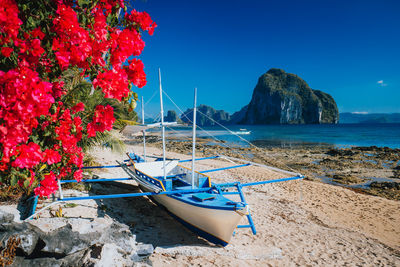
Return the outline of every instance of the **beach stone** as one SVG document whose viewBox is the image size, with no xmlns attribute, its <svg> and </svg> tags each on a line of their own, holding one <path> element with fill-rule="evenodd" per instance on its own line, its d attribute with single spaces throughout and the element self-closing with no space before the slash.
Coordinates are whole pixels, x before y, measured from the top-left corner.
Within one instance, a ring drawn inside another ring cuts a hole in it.
<svg viewBox="0 0 400 267">
<path fill-rule="evenodd" d="M 14 219 L 14 215 L 10 213 L 8 213 L 4 211 L 0 210 L 0 224 L 9 223 L 11 223 Z"/>
<path fill-rule="evenodd" d="M 93 266 L 98 267 L 119 266 L 132 266 L 133 263 L 130 259 L 126 259 L 121 252 L 120 247 L 113 243 L 108 243 L 103 246 L 99 261 Z"/>
<path fill-rule="evenodd" d="M 116 222 L 114 222 L 110 227 L 105 230 L 103 234 L 99 240 L 100 242 L 107 243 L 107 242 L 116 244 L 118 246 L 127 253 L 131 254 L 134 249 L 136 249 L 136 236 L 131 233 L 128 226 L 127 225 Z"/>
<path fill-rule="evenodd" d="M 34 224 L 45 233 L 42 238 L 46 245 L 42 250 L 51 253 L 55 253 L 67 255 L 81 250 L 96 244 L 114 243 L 129 255 L 136 247 L 136 236 L 132 235 L 127 225 L 116 222 L 111 219 L 101 218 L 96 218 L 92 220 L 80 218 L 44 218 L 35 221 Z"/>
<path fill-rule="evenodd" d="M 51 253 L 55 253 L 59 254 L 66 255 L 85 249 L 91 245 L 91 241 L 86 240 L 81 238 L 78 232 L 73 232 L 71 224 L 68 224 L 64 226 L 42 236 L 42 240 L 45 242 L 45 246 L 42 251 Z M 99 236 L 93 235 L 94 240 L 100 236 L 100 234 L 97 235 Z"/>
<path fill-rule="evenodd" d="M 400 183 L 398 182 L 377 182 L 375 181 L 370 184 L 370 187 L 374 188 L 383 189 L 391 189 L 400 190 Z"/>
<path fill-rule="evenodd" d="M 34 250 L 37 244 L 39 238 L 39 234 L 36 231 L 35 227 L 30 225 L 26 223 L 18 223 L 13 222 L 1 224 L 0 229 L 0 239 L 1 241 L 0 246 L 5 247 L 7 244 L 9 238 L 13 236 L 19 238 L 21 242 L 19 247 L 25 255 L 30 255 Z"/>
<path fill-rule="evenodd" d="M 32 220 L 28 220 L 27 223 L 31 225 L 33 225 L 40 229 L 43 233 L 50 233 L 58 229 L 67 225 L 66 219 L 64 218 L 39 218 L 41 219 Z"/>
<path fill-rule="evenodd" d="M 327 153 L 328 155 L 333 156 L 353 156 L 355 154 L 352 150 L 346 149 L 330 149 Z"/>
<path fill-rule="evenodd" d="M 61 267 L 62 262 L 61 261 L 56 259 L 57 258 L 42 258 L 30 259 L 26 259 L 23 257 L 16 257 L 14 260 L 13 264 L 11 266 L 15 267 L 26 266 L 45 267 Z"/>
<path fill-rule="evenodd" d="M 87 256 L 89 251 L 85 250 L 86 251 L 80 251 L 66 256 L 62 258 L 48 257 L 43 257 L 32 259 L 27 259 L 23 257 L 16 257 L 12 265 L 11 266 L 24 266 L 47 267 L 54 267 L 77 266 L 93 266 L 91 259 Z"/>
<path fill-rule="evenodd" d="M 12 266 L 130 266 L 144 264 L 148 261 L 148 256 L 152 254 L 154 250 L 153 246 L 144 244 L 137 247 L 136 236 L 132 234 L 129 226 L 118 222 L 108 216 L 93 218 L 70 218 L 66 217 L 46 218 L 47 217 L 20 222 L 15 222 L 15 214 L 6 212 L 4 209 L 0 209 L 0 246 L 4 247 L 9 237 L 16 234 L 21 240 L 20 249 L 16 258 Z"/>
<path fill-rule="evenodd" d="M 28 255 L 32 254 L 32 253 L 36 247 L 37 244 L 39 239 L 39 234 L 34 231 L 35 230 L 29 229 L 24 230 L 26 231 L 18 232 L 17 234 L 21 241 L 20 247 L 24 253 L 24 254 Z"/>
<path fill-rule="evenodd" d="M 142 245 L 138 245 L 137 248 L 136 253 L 140 256 L 146 256 L 150 255 L 154 252 L 154 248 L 152 244 L 140 244 Z"/>
<path fill-rule="evenodd" d="M 12 214 L 13 218 L 11 221 L 8 222 L 14 222 L 19 223 L 23 222 L 20 219 L 20 213 L 18 209 L 17 210 L 17 205 L 0 205 L 0 213 L 5 214 L 11 214 L 9 215 L 4 215 L 7 217 L 3 220 L 9 220 L 9 219 Z M 0 221 L 0 226 L 2 223 L 0 219 Z"/>
</svg>

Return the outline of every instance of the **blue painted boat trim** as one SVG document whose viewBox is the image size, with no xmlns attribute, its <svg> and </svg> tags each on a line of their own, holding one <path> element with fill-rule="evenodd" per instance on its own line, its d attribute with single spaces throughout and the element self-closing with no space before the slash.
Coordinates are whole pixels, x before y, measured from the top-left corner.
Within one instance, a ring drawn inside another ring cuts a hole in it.
<svg viewBox="0 0 400 267">
<path fill-rule="evenodd" d="M 104 199 L 119 198 L 132 197 L 149 196 L 156 195 L 160 195 L 181 194 L 187 194 L 201 192 L 206 192 L 211 190 L 211 188 L 201 188 L 199 189 L 178 190 L 170 191 L 164 191 L 157 193 L 153 192 L 133 193 L 120 194 L 100 195 L 88 196 L 78 197 L 74 197 L 59 199 L 59 201 L 69 201 L 79 200 L 100 199 Z"/>
<path fill-rule="evenodd" d="M 231 210 L 235 211 L 236 209 L 236 205 L 228 206 L 224 207 L 220 206 L 213 206 L 200 204 L 200 203 L 198 204 L 191 201 L 186 201 L 188 200 L 183 199 L 183 196 L 179 196 L 175 194 L 170 194 L 168 196 L 177 200 L 193 206 L 195 206 L 208 209 L 223 210 Z M 214 195 L 218 195 L 220 194 L 216 194 Z"/>
<path fill-rule="evenodd" d="M 154 185 L 160 188 L 160 190 L 166 191 L 165 186 L 163 182 L 165 180 L 160 180 L 144 173 L 136 169 L 135 168 L 135 173 L 141 178 Z"/>
<path fill-rule="evenodd" d="M 31 214 L 28 216 L 31 216 L 35 213 L 38 201 L 38 196 L 35 196 L 33 200 L 33 206 L 32 204 Z"/>
<path fill-rule="evenodd" d="M 253 226 L 249 225 L 237 225 L 237 228 L 250 228 Z"/>
<path fill-rule="evenodd" d="M 210 157 L 196 158 L 195 161 L 210 159 L 213 159 L 221 157 L 219 156 L 212 156 Z M 192 161 L 192 159 L 189 159 L 185 160 L 181 160 L 178 162 L 188 162 Z"/>
<path fill-rule="evenodd" d="M 213 184 L 213 185 L 221 188 L 228 187 L 233 187 L 239 184 L 243 187 L 247 186 L 251 186 L 265 184 L 280 182 L 295 180 L 303 179 L 305 177 L 303 176 L 294 176 L 296 177 L 291 177 L 279 179 L 270 180 L 255 182 L 249 183 L 245 183 L 235 182 L 227 183 Z"/>
<path fill-rule="evenodd" d="M 205 173 L 218 171 L 230 169 L 243 167 L 251 165 L 252 164 L 249 163 L 245 164 L 232 166 L 221 168 L 214 169 L 202 171 L 198 171 L 201 173 Z"/>
<path fill-rule="evenodd" d="M 248 220 L 250 228 L 251 228 L 253 234 L 256 235 L 256 229 L 254 223 L 252 219 L 251 213 L 248 213 L 246 216 Z M 243 203 L 247 203 L 245 199 L 244 195 L 241 189 L 243 188 L 239 182 L 236 186 L 237 189 L 241 200 Z"/>
<path fill-rule="evenodd" d="M 263 181 L 258 182 L 246 183 L 241 184 L 242 187 L 247 186 L 251 186 L 264 184 L 280 182 L 295 180 L 302 179 L 305 177 L 303 176 L 294 176 L 296 177 L 291 177 L 279 179 Z"/>
</svg>

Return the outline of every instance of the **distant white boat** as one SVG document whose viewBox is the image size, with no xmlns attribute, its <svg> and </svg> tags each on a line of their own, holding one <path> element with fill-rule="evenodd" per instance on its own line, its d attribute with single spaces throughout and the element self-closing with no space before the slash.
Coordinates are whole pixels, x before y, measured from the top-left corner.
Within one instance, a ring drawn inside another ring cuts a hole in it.
<svg viewBox="0 0 400 267">
<path fill-rule="evenodd" d="M 241 128 L 240 131 L 237 131 L 233 132 L 234 134 L 241 135 L 247 135 L 251 134 L 251 131 L 246 130 L 248 129 Z"/>
</svg>

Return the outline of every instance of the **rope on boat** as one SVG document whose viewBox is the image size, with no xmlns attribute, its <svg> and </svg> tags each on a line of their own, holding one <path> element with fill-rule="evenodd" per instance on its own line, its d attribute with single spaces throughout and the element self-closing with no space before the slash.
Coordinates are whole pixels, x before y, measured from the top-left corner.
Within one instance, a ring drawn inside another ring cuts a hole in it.
<svg viewBox="0 0 400 267">
<path fill-rule="evenodd" d="M 251 161 L 243 160 L 238 158 L 230 157 L 222 155 L 219 155 L 221 158 L 233 161 L 234 160 L 260 167 L 266 168 L 274 171 L 281 172 L 291 175 L 299 176 L 303 176 L 299 173 L 295 173 L 295 172 L 288 171 L 274 167 L 262 164 L 256 163 Z"/>
<path fill-rule="evenodd" d="M 188 116 L 187 117 L 183 111 L 172 99 L 164 90 L 163 92 L 167 97 L 175 106 L 181 113 L 183 115 L 187 118 L 189 122 L 193 123 L 191 119 Z M 212 138 L 218 142 L 220 142 L 229 148 L 231 148 L 223 142 L 204 129 L 197 125 L 195 126 L 203 131 Z"/>
<path fill-rule="evenodd" d="M 213 121 L 214 123 L 218 124 L 218 125 L 226 130 L 233 135 L 237 136 L 238 138 L 247 143 L 251 146 L 258 148 L 258 147 L 253 144 L 239 135 L 235 133 L 215 120 L 212 118 L 208 116 L 200 111 L 196 111 L 198 112 L 204 116 L 205 116 L 209 119 Z"/>
<path fill-rule="evenodd" d="M 90 166 L 82 167 L 82 169 L 88 169 L 103 168 L 113 168 L 122 167 L 119 165 L 105 165 L 103 166 Z M 129 165 L 128 165 L 126 166 L 131 166 Z"/>
</svg>

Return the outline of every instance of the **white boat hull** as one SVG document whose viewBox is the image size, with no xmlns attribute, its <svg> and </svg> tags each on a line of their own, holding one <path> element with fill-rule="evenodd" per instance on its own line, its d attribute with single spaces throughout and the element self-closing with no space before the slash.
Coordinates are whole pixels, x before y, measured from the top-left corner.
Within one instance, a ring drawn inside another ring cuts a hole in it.
<svg viewBox="0 0 400 267">
<path fill-rule="evenodd" d="M 206 208 L 195 206 L 166 195 L 161 195 L 159 196 L 153 196 L 154 200 L 166 208 L 170 212 L 185 222 L 196 228 L 217 238 L 227 244 L 228 244 L 238 223 L 243 216 L 234 210 L 226 210 Z"/>
</svg>

